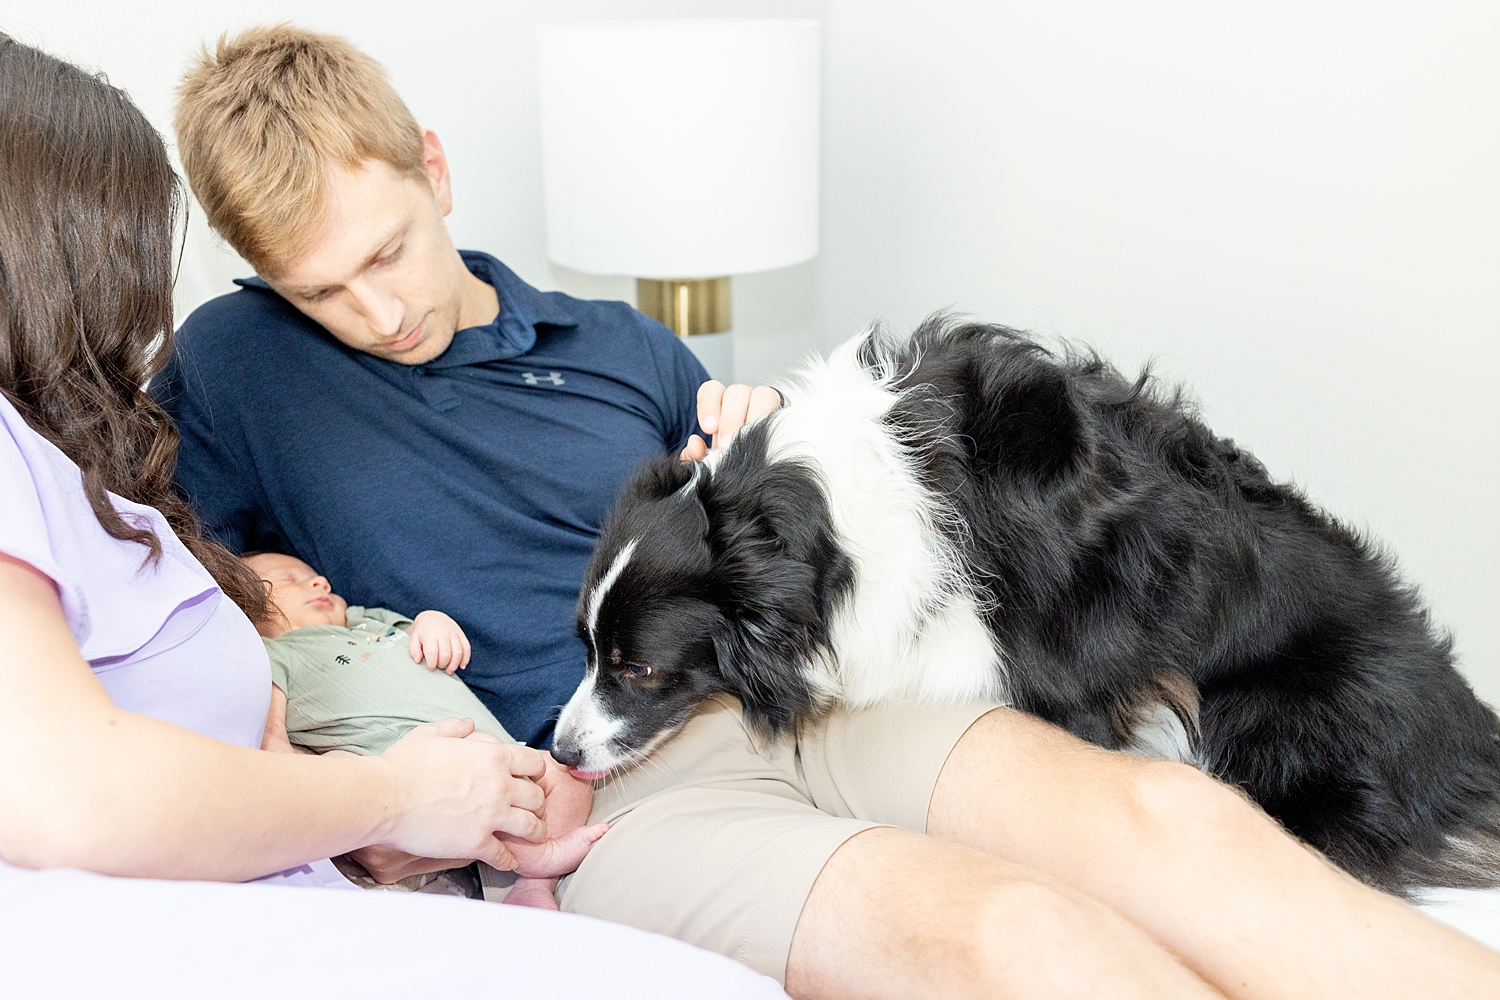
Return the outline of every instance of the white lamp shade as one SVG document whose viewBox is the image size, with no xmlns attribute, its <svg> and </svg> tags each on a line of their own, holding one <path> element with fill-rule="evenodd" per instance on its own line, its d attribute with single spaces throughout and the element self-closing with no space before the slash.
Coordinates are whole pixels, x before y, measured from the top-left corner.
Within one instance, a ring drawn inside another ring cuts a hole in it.
<svg viewBox="0 0 1500 1000">
<path fill-rule="evenodd" d="M 539 89 L 549 257 L 557 263 L 582 272 L 654 278 L 701 278 L 766 270 L 805 261 L 818 253 L 820 29 L 817 21 L 713 19 L 549 24 L 539 28 Z"/>
</svg>

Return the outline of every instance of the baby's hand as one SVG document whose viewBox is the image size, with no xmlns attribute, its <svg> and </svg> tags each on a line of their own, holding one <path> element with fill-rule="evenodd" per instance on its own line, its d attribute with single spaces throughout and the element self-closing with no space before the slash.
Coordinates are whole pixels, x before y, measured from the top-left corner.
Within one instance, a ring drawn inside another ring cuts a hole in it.
<svg viewBox="0 0 1500 1000">
<path fill-rule="evenodd" d="M 592 784 L 572 777 L 567 770 L 547 754 L 544 773 L 533 778 L 545 794 L 544 818 L 547 825 L 549 839 L 541 843 L 521 841 L 503 834 L 498 835 L 517 862 L 514 869 L 521 876 L 533 879 L 555 878 L 575 870 L 593 845 L 609 828 L 603 823 L 585 826 L 590 814 L 592 795 Z"/>
<path fill-rule="evenodd" d="M 593 846 L 610 828 L 605 822 L 590 826 L 578 827 L 539 844 L 529 842 L 503 834 L 497 835 L 516 860 L 514 871 L 522 877 L 532 879 L 554 879 L 575 871 Z"/>
<path fill-rule="evenodd" d="M 286 729 L 287 698 L 283 690 L 273 683 L 269 710 L 261 747 L 263 751 L 286 753 L 298 753 L 290 742 Z"/>
<path fill-rule="evenodd" d="M 471 653 L 470 643 L 459 625 L 450 617 L 439 611 L 429 610 L 418 613 L 408 631 L 410 638 L 410 653 L 415 663 L 422 663 L 424 659 L 429 670 L 441 669 L 450 675 L 468 664 Z"/>
</svg>

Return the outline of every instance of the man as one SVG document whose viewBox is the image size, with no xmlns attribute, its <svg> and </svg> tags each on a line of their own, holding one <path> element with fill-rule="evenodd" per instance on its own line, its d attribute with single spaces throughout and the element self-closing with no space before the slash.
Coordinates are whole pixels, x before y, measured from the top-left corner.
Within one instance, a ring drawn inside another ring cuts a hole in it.
<svg viewBox="0 0 1500 1000">
<path fill-rule="evenodd" d="M 622 303 L 591 303 L 533 290 L 488 254 L 455 254 L 442 219 L 452 206 L 446 160 L 436 135 L 421 132 L 372 64 L 376 84 L 349 98 L 355 117 L 347 133 L 319 119 L 318 89 L 291 74 L 325 68 L 328 56 L 313 48 L 278 83 L 302 129 L 353 144 L 321 153 L 289 142 L 267 166 L 261 152 L 215 138 L 235 134 L 234 111 L 254 99 L 253 82 L 198 74 L 185 88 L 180 126 L 183 159 L 207 212 L 263 277 L 197 311 L 181 329 L 194 368 L 168 370 L 156 388 L 187 435 L 178 473 L 206 524 L 231 548 L 295 552 L 363 602 L 395 607 L 433 606 L 456 618 L 475 644 L 465 678 L 511 734 L 535 746 L 547 745 L 554 708 L 565 701 L 583 675 L 583 646 L 572 633 L 572 606 L 598 526 L 628 470 L 666 449 L 703 448 L 693 411 L 705 370 L 670 332 Z M 752 404 L 759 415 L 775 404 L 776 392 L 712 384 L 703 389 L 704 419 L 713 423 L 722 397 L 728 405 L 719 434 L 733 434 Z M 328 200 L 322 155 L 371 164 L 370 170 L 339 174 L 351 197 Z M 308 228 L 324 228 L 334 237 L 290 263 L 288 251 Z M 222 376 L 235 391 L 204 396 Z M 245 187 L 257 173 L 274 173 L 261 188 Z"/>
<path fill-rule="evenodd" d="M 587 551 L 619 482 L 643 456 L 684 448 L 701 455 L 704 430 L 725 435 L 775 405 L 772 392 L 717 387 L 668 333 L 624 306 L 533 291 L 488 255 L 454 252 L 442 220 L 451 205 L 448 166 L 436 136 L 421 131 L 372 61 L 338 39 L 282 28 L 244 32 L 188 72 L 176 119 L 184 166 L 211 223 L 261 274 L 185 322 L 171 369 L 154 390 L 183 428 L 179 480 L 211 530 L 230 545 L 288 551 L 323 568 L 351 598 L 368 605 L 439 608 L 456 618 L 474 642 L 469 682 L 513 734 L 540 741 L 583 666 L 569 623 Z M 1347 878 L 1292 841 L 1236 794 L 1187 768 L 1102 752 L 1021 714 L 989 704 L 840 713 L 792 740 L 765 747 L 747 733 L 735 702 L 713 699 L 656 756 L 598 790 L 593 817 L 613 827 L 560 893 L 564 908 L 644 926 L 722 951 L 784 981 L 795 996 L 1033 995 L 1214 996 L 1465 994 L 1500 982 L 1500 967 L 1483 949 Z"/>
</svg>

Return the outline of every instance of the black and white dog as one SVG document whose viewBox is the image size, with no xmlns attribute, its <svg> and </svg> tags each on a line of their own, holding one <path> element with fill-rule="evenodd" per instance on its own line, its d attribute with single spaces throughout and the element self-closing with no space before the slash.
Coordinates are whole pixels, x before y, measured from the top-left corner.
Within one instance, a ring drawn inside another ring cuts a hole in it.
<svg viewBox="0 0 1500 1000">
<path fill-rule="evenodd" d="M 1467 686 L 1413 589 L 1400 581 L 1390 558 L 1269 475 L 1252 456 L 1211 433 L 1176 396 L 1161 396 L 1145 375 L 1131 383 L 1094 355 L 1054 355 L 1014 330 L 935 319 L 900 344 L 867 333 L 807 370 L 783 409 L 745 430 L 717 460 L 692 464 L 666 458 L 648 464 L 625 486 L 585 575 L 577 626 L 590 651 L 587 676 L 560 716 L 553 755 L 583 774 L 603 773 L 649 754 L 711 692 L 730 692 L 768 734 L 830 709 L 903 700 L 1005 699 L 1101 746 L 1174 755 L 1242 788 L 1288 828 L 1364 881 L 1399 893 L 1417 885 L 1500 885 L 1500 723 Z"/>
</svg>

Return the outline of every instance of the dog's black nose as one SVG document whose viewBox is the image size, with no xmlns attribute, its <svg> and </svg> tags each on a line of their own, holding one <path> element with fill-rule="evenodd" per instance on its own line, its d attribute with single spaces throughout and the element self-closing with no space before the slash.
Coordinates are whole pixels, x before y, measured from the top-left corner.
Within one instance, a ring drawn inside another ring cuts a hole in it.
<svg viewBox="0 0 1500 1000">
<path fill-rule="evenodd" d="M 583 758 L 581 750 L 571 747 L 554 745 L 550 751 L 555 760 L 565 766 L 574 767 L 581 766 Z"/>
</svg>

